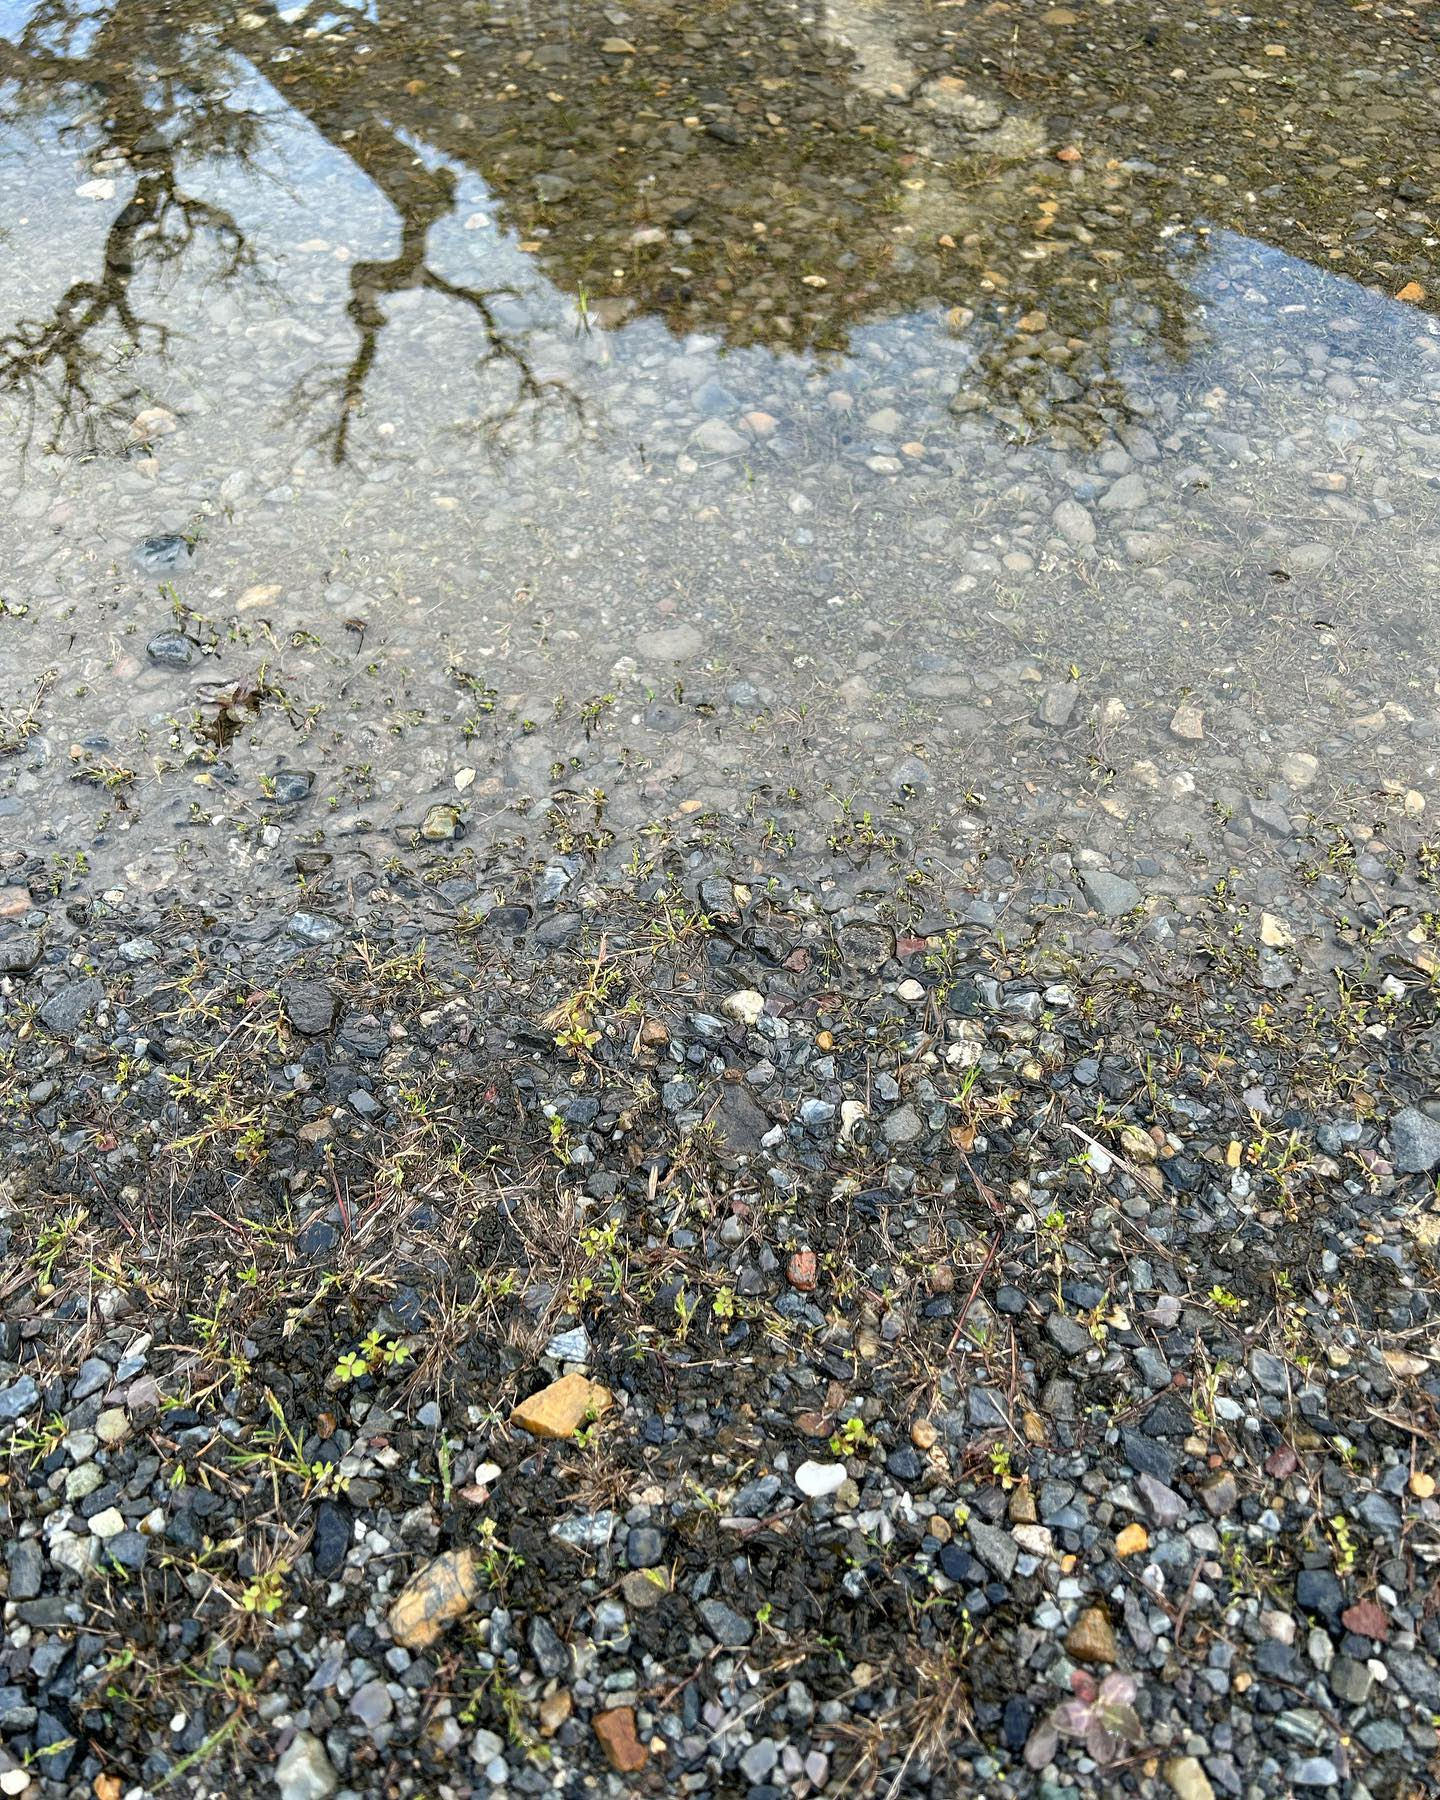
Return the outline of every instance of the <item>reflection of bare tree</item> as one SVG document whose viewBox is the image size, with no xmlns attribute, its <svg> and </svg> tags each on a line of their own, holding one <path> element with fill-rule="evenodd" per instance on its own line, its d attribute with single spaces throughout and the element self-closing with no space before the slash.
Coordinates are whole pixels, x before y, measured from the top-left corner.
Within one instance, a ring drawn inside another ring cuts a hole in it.
<svg viewBox="0 0 1440 1800">
<path fill-rule="evenodd" d="M 104 418 L 129 409 L 135 390 L 124 385 L 102 397 L 101 382 L 122 374 L 127 358 L 148 343 L 165 348 L 167 328 L 143 316 L 131 290 L 138 273 L 155 274 L 185 261 L 203 238 L 216 247 L 220 279 L 230 279 L 251 261 L 243 234 L 229 211 L 183 189 L 179 175 L 180 152 L 168 134 L 183 116 L 188 156 L 220 150 L 243 159 L 253 152 L 259 123 L 251 113 L 231 109 L 208 92 L 182 88 L 172 72 L 150 79 L 117 15 L 72 15 L 52 3 L 35 10 L 18 45 L 0 39 L 0 78 L 15 82 L 16 113 L 69 89 L 84 93 L 101 109 L 109 138 L 127 150 L 135 176 L 133 191 L 107 230 L 97 277 L 72 282 L 47 317 L 21 317 L 0 336 L 0 390 L 21 394 L 27 410 L 29 442 L 42 392 L 52 396 L 56 410 L 52 442 L 78 433 L 82 448 L 94 450 Z"/>
<path fill-rule="evenodd" d="M 0 46 L 0 74 L 17 82 L 17 109 L 43 107 L 68 90 L 128 149 L 136 189 L 111 227 L 99 279 L 74 283 L 48 320 L 23 319 L 0 339 L 0 383 L 29 391 L 49 378 L 58 392 L 62 428 L 94 417 L 106 351 L 115 359 L 163 338 L 131 295 L 135 273 L 179 265 L 203 237 L 218 246 L 221 277 L 244 268 L 248 252 L 229 213 L 184 191 L 179 166 L 250 155 L 262 121 L 228 97 L 252 72 L 387 199 L 398 225 L 394 253 L 353 262 L 346 313 L 356 337 L 349 357 L 300 383 L 299 399 L 328 413 L 319 437 L 337 463 L 351 454 L 353 422 L 378 362 L 393 298 L 430 294 L 458 308 L 479 334 L 478 373 L 504 384 L 504 400 L 478 427 L 493 440 L 573 399 L 560 383 L 540 377 L 503 313 L 512 290 L 453 279 L 437 265 L 432 235 L 453 211 L 462 168 L 482 174 L 504 219 L 556 285 L 618 310 L 659 315 L 676 331 L 717 331 L 728 343 L 843 351 L 856 324 L 962 298 L 973 303 L 974 386 L 992 415 L 1013 431 L 1102 430 L 1125 412 L 1125 326 L 1113 303 L 1144 285 L 1167 347 L 1183 355 L 1192 300 L 1163 258 L 1136 247 L 1120 281 L 1086 251 L 1084 232 L 1035 248 L 1035 212 L 1050 195 L 1049 219 L 1089 204 L 1055 163 L 997 159 L 952 123 L 878 99 L 833 55 L 822 79 L 803 30 L 766 45 L 767 86 L 786 95 L 773 117 L 754 103 L 755 72 L 733 57 L 734 31 L 773 23 L 762 2 L 739 0 L 723 22 L 692 6 L 645 17 L 651 68 L 681 71 L 672 114 L 724 95 L 708 124 L 663 129 L 644 124 L 651 74 L 601 50 L 602 36 L 560 0 L 531 7 L 525 30 L 489 18 L 441 19 L 409 0 L 339 14 L 321 3 L 282 16 L 271 0 L 183 0 L 156 10 L 149 0 L 43 0 L 17 46 Z M 1017 331 L 1017 320 L 1045 312 L 1044 332 Z"/>
<path fill-rule="evenodd" d="M 289 94 L 291 101 L 385 195 L 399 219 L 400 244 L 394 257 L 356 261 L 350 268 L 351 297 L 345 309 L 359 339 L 353 356 L 339 377 L 315 375 L 302 384 L 300 399 L 312 405 L 321 393 L 336 397 L 336 420 L 324 435 L 335 463 L 347 460 L 351 419 L 360 409 L 387 320 L 384 300 L 405 292 L 429 293 L 460 303 L 478 326 L 484 341 L 477 368 L 502 367 L 512 376 L 510 398 L 481 427 L 497 437 L 523 419 L 533 426 L 545 408 L 559 400 L 578 413 L 581 400 L 559 381 L 537 377 L 519 341 L 502 330 L 495 311 L 499 301 L 518 298 L 516 290 L 502 286 L 488 289 L 451 280 L 434 267 L 428 251 L 432 229 L 454 211 L 457 181 L 450 168 L 430 169 L 392 131 L 369 119 L 358 130 L 347 124 L 353 113 L 335 114 L 324 81 L 305 84 L 303 18 L 284 28 L 275 13 L 250 13 L 248 36 L 253 46 L 258 18 L 265 17 L 265 41 L 272 50 L 283 45 L 291 54 L 285 65 L 288 74 L 300 75 Z"/>
</svg>

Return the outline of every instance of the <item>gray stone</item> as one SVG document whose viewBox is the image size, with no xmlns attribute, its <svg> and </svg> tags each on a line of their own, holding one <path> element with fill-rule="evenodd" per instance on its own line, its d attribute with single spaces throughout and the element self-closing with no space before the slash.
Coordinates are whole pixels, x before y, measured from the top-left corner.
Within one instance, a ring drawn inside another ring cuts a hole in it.
<svg viewBox="0 0 1440 1800">
<path fill-rule="evenodd" d="M 1094 543 L 1096 535 L 1094 522 L 1086 508 L 1072 498 L 1060 502 L 1052 512 L 1052 521 L 1056 528 L 1073 547 L 1085 547 Z"/>
<path fill-rule="evenodd" d="M 565 1331 L 557 1333 L 547 1342 L 545 1349 L 546 1356 L 558 1361 L 582 1364 L 588 1364 L 591 1352 L 591 1344 L 588 1332 L 583 1325 L 578 1325 Z"/>
<path fill-rule="evenodd" d="M 571 1652 L 545 1618 L 537 1616 L 531 1620 L 528 1635 L 530 1648 L 543 1675 L 548 1679 L 568 1678 L 571 1668 Z"/>
<path fill-rule="evenodd" d="M 924 1130 L 924 1125 L 914 1107 L 906 1104 L 887 1116 L 883 1126 L 883 1134 L 888 1144 L 895 1145 L 909 1144 L 919 1138 Z"/>
<path fill-rule="evenodd" d="M 38 931 L 22 930 L 12 932 L 0 941 L 0 973 L 26 973 L 37 965 L 42 954 L 44 942 L 42 934 Z"/>
<path fill-rule="evenodd" d="M 1335 1763 L 1328 1758 L 1318 1756 L 1292 1762 L 1289 1772 L 1289 1780 L 1297 1786 L 1327 1787 L 1338 1784 L 1339 1776 Z"/>
<path fill-rule="evenodd" d="M 1015 1539 L 1007 1532 L 972 1515 L 967 1527 L 971 1541 L 977 1554 L 1002 1581 L 1008 1580 L 1014 1572 L 1019 1553 L 1019 1547 Z"/>
<path fill-rule="evenodd" d="M 87 977 L 70 981 L 46 999 L 39 1009 L 40 1022 L 58 1035 L 71 1036 L 75 1034 L 89 1012 L 100 1003 L 104 995 L 103 985 L 96 977 Z"/>
<path fill-rule="evenodd" d="M 1118 917 L 1130 911 L 1141 903 L 1142 893 L 1135 884 L 1108 871 L 1086 870 L 1080 874 L 1080 884 L 1083 892 L 1096 911 L 1107 917 Z"/>
<path fill-rule="evenodd" d="M 350 1702 L 350 1711 L 365 1728 L 372 1732 L 389 1721 L 393 1713 L 394 1703 L 385 1683 L 379 1680 L 371 1680 L 359 1687 L 352 1696 Z"/>
<path fill-rule="evenodd" d="M 1249 813 L 1254 821 L 1275 837 L 1283 839 L 1293 836 L 1294 828 L 1289 814 L 1279 803 L 1266 799 L 1250 798 L 1247 803 Z"/>
<path fill-rule="evenodd" d="M 1064 730 L 1071 722 L 1079 697 L 1079 688 L 1072 682 L 1058 682 L 1052 684 L 1046 689 L 1036 713 L 1036 721 L 1055 731 Z"/>
<path fill-rule="evenodd" d="M 728 457 L 743 454 L 748 447 L 745 439 L 728 424 L 717 418 L 708 418 L 692 434 L 691 442 L 698 449 L 717 456 Z"/>
<path fill-rule="evenodd" d="M 765 1737 L 750 1745 L 740 1757 L 740 1769 L 751 1784 L 764 1783 L 775 1767 L 779 1756 L 778 1748 L 773 1739 Z"/>
<path fill-rule="evenodd" d="M 1251 1354 L 1249 1365 L 1252 1376 L 1257 1383 L 1266 1393 L 1283 1398 L 1289 1392 L 1289 1382 L 1286 1367 L 1282 1359 L 1267 1351 L 1256 1349 Z"/>
<path fill-rule="evenodd" d="M 88 1358 L 82 1364 L 72 1389 L 72 1401 L 78 1401 L 102 1390 L 110 1383 L 112 1375 L 110 1365 L 100 1358 Z"/>
<path fill-rule="evenodd" d="M 182 670 L 189 667 L 195 660 L 196 645 L 182 633 L 177 631 L 165 631 L 150 639 L 146 647 L 148 659 L 155 665 L 175 670 Z"/>
<path fill-rule="evenodd" d="M 1149 1473 L 1142 1473 L 1137 1476 L 1136 1488 L 1154 1524 L 1161 1529 L 1173 1528 L 1184 1518 L 1188 1509 L 1185 1501 L 1176 1491 Z"/>
<path fill-rule="evenodd" d="M 305 1035 L 319 1035 L 331 1029 L 336 1013 L 336 998 L 325 981 L 317 978 L 297 977 L 280 984 L 280 997 L 288 1020 L 295 1029 Z"/>
<path fill-rule="evenodd" d="M 608 1509 L 597 1513 L 577 1515 L 560 1521 L 551 1527 L 550 1537 L 577 1548 L 600 1549 L 608 1543 L 615 1527 L 615 1514 Z"/>
<path fill-rule="evenodd" d="M 1388 1133 L 1392 1158 L 1397 1169 L 1409 1173 L 1425 1173 L 1440 1164 L 1440 1122 L 1415 1107 L 1405 1107 L 1391 1119 Z"/>
<path fill-rule="evenodd" d="M 1336 1657 L 1328 1676 L 1331 1689 L 1337 1698 L 1349 1704 L 1360 1705 L 1368 1699 L 1374 1679 L 1366 1665 L 1348 1656 L 1341 1655 Z"/>
<path fill-rule="evenodd" d="M 39 1404 L 41 1396 L 34 1379 L 27 1374 L 0 1391 L 0 1421 L 13 1422 L 23 1417 Z"/>
<path fill-rule="evenodd" d="M 723 1647 L 736 1648 L 749 1644 L 753 1636 L 753 1625 L 724 1603 L 714 1598 L 699 1602 L 698 1609 L 707 1630 Z"/>
<path fill-rule="evenodd" d="M 34 1539 L 23 1539 L 12 1543 L 8 1556 L 9 1578 L 8 1599 L 13 1602 L 34 1599 L 40 1594 L 43 1580 L 44 1556 L 39 1541 Z"/>
<path fill-rule="evenodd" d="M 320 1740 L 309 1732 L 299 1732 L 280 1758 L 275 1770 L 275 1778 L 280 1790 L 281 1800 L 326 1800 L 338 1790 L 338 1779 Z"/>
<path fill-rule="evenodd" d="M 1046 1321 L 1046 1332 L 1059 1349 L 1071 1356 L 1082 1355 L 1093 1347 L 1093 1341 L 1088 1330 L 1066 1314 L 1057 1311 L 1052 1313 Z"/>
<path fill-rule="evenodd" d="M 1103 511 L 1127 511 L 1138 510 L 1147 504 L 1149 496 L 1143 477 L 1137 472 L 1132 471 L 1113 482 L 1098 504 Z"/>
</svg>

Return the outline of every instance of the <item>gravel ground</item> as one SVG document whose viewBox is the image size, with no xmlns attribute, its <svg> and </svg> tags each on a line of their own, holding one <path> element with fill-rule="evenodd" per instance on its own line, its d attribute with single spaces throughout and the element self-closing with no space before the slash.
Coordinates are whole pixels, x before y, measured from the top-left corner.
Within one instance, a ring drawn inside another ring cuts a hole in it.
<svg viewBox="0 0 1440 1800">
<path fill-rule="evenodd" d="M 1440 1110 L 1427 864 L 1334 922 L 1349 965 L 1310 969 L 1274 921 L 1225 900 L 1172 908 L 1067 875 L 971 892 L 952 910 L 846 879 L 686 865 L 600 886 L 554 864 L 497 893 L 457 852 L 282 905 L 217 895 L 208 906 L 67 890 L 38 856 L 0 871 L 0 1104 L 5 1122 L 0 1400 L 6 1646 L 0 1674 L 0 1792 L 41 1796 L 619 1794 L 1094 1794 L 1415 1796 L 1435 1791 L 1440 1680 L 1434 1337 Z"/>
</svg>

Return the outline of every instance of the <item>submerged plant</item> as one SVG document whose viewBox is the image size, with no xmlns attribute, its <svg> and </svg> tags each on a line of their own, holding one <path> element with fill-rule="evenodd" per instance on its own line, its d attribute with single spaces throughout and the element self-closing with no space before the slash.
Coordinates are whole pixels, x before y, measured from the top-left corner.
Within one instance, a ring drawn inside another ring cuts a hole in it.
<svg viewBox="0 0 1440 1800">
<path fill-rule="evenodd" d="M 1143 1741 L 1143 1729 L 1133 1704 L 1139 1687 L 1134 1675 L 1114 1672 L 1098 1684 L 1086 1671 L 1076 1670 L 1071 1675 L 1072 1697 L 1060 1703 L 1032 1732 L 1024 1750 L 1024 1761 L 1033 1771 L 1043 1768 L 1054 1758 L 1061 1736 L 1083 1740 L 1087 1754 L 1102 1767 L 1117 1761 L 1123 1746 L 1137 1746 Z"/>
</svg>

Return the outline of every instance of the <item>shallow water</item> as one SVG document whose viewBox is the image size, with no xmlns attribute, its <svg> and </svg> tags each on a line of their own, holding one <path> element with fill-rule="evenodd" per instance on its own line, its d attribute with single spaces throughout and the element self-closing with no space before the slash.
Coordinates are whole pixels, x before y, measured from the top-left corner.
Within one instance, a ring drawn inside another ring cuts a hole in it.
<svg viewBox="0 0 1440 1800">
<path fill-rule="evenodd" d="M 1413 849 L 1440 805 L 1440 331 L 1435 320 L 1440 84 L 1434 27 L 1401 8 L 1214 9 L 1157 23 L 1143 7 L 796 6 L 267 8 L 201 4 L 0 5 L 0 601 L 0 838 L 106 884 L 266 886 L 406 854 L 424 820 L 485 852 L 519 840 L 616 861 L 667 843 L 723 845 L 807 868 L 835 855 L 963 871 L 986 846 L 1072 853 L 1180 894 L 1231 876 L 1270 896 L 1323 856 L 1334 829 Z"/>
</svg>

